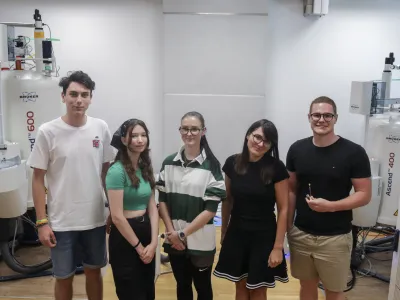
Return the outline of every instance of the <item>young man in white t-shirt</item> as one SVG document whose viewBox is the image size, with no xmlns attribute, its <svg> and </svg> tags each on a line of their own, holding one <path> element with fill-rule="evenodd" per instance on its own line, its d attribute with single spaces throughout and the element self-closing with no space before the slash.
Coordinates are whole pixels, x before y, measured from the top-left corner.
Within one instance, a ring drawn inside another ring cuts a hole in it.
<svg viewBox="0 0 400 300">
<path fill-rule="evenodd" d="M 32 181 L 33 198 L 36 211 L 38 232 L 41 243 L 51 248 L 51 254 L 55 279 L 55 300 L 72 299 L 72 281 L 77 265 L 82 264 L 86 275 L 86 289 L 89 299 L 97 300 L 103 297 L 102 279 L 100 270 L 107 264 L 106 239 L 106 227 L 107 209 L 105 208 L 106 198 L 104 190 L 104 179 L 110 163 L 114 158 L 114 151 L 110 144 L 111 136 L 107 124 L 102 120 L 87 116 L 86 111 L 90 105 L 95 84 L 87 74 L 77 71 L 62 79 L 59 84 L 62 89 L 62 100 L 66 106 L 66 115 L 44 124 L 39 128 L 35 144 L 27 163 L 34 169 Z M 47 218 L 46 207 L 45 176 L 47 183 Z"/>
</svg>

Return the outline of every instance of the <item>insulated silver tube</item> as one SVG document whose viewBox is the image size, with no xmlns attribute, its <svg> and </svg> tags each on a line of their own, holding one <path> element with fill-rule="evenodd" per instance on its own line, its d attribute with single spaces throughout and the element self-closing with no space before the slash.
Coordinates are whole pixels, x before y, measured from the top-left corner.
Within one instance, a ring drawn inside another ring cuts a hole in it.
<svg viewBox="0 0 400 300">
<path fill-rule="evenodd" d="M 2 94 L 1 77 L 2 72 L 0 68 L 0 149 L 1 151 L 2 145 L 6 144 L 5 143 L 4 132 L 4 120 L 3 109 Z M 0 60 L 0 67 L 2 62 Z"/>
</svg>

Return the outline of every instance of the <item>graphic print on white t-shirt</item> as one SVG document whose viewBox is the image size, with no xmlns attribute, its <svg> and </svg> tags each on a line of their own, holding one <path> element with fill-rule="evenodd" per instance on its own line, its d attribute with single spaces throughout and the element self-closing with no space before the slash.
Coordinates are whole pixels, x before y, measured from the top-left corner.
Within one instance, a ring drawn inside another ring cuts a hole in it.
<svg viewBox="0 0 400 300">
<path fill-rule="evenodd" d="M 93 143 L 92 143 L 94 148 L 99 148 L 100 144 L 100 141 L 98 136 L 97 136 L 93 139 Z"/>
<path fill-rule="evenodd" d="M 47 172 L 46 177 L 48 185 L 48 194 L 47 198 L 49 219 L 51 227 L 55 231 L 84 230 L 91 229 L 105 224 L 106 217 L 104 204 L 106 200 L 101 178 L 102 164 L 114 160 L 114 151 L 111 145 L 111 135 L 105 122 L 99 119 L 88 117 L 85 125 L 81 127 L 74 127 L 67 124 L 60 118 L 44 124 L 39 130 L 38 139 L 28 161 L 29 166 L 40 168 L 47 164 Z M 49 156 L 46 157 L 46 150 Z"/>
</svg>

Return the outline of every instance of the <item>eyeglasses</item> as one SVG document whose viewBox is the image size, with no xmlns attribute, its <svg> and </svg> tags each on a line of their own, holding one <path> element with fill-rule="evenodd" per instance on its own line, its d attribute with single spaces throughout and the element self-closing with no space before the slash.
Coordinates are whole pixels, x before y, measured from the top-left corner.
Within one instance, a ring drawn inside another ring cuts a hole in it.
<svg viewBox="0 0 400 300">
<path fill-rule="evenodd" d="M 199 134 L 203 129 L 204 128 L 200 128 L 194 127 L 195 128 L 180 127 L 179 130 L 181 134 L 186 135 L 190 132 L 193 136 L 195 136 Z"/>
<path fill-rule="evenodd" d="M 330 122 L 335 116 L 334 114 L 330 113 L 323 113 L 325 114 L 318 113 L 314 113 L 310 115 L 312 120 L 315 122 L 321 121 L 320 120 L 322 115 L 323 119 L 327 122 Z"/>
<path fill-rule="evenodd" d="M 253 141 L 257 144 L 259 144 L 263 142 L 263 145 L 267 147 L 269 147 L 271 144 L 271 142 L 264 139 L 263 138 L 261 135 L 255 134 L 252 133 Z"/>
</svg>

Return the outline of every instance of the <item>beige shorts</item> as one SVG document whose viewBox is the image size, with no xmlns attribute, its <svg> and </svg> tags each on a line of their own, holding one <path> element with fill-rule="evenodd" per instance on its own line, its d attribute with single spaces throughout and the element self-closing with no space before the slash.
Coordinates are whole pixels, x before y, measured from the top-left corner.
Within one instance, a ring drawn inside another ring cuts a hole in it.
<svg viewBox="0 0 400 300">
<path fill-rule="evenodd" d="M 290 263 L 292 276 L 300 280 L 310 280 L 319 278 L 325 289 L 334 292 L 343 292 L 347 286 L 348 276 L 350 268 L 352 247 L 353 243 L 352 238 L 352 231 L 347 234 L 332 236 L 317 236 L 306 233 L 294 226 L 288 232 L 287 236 L 290 250 Z"/>
</svg>

